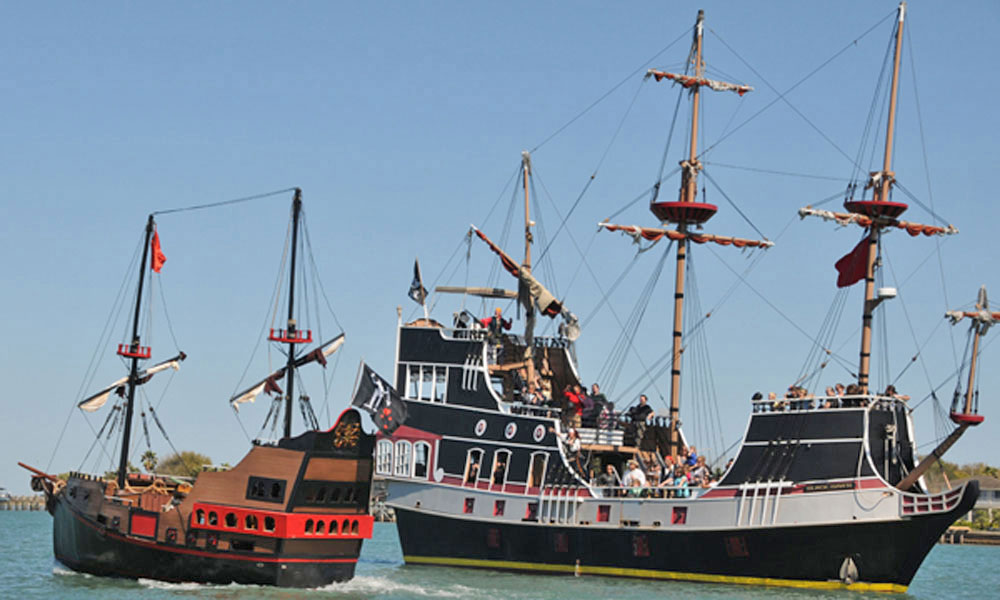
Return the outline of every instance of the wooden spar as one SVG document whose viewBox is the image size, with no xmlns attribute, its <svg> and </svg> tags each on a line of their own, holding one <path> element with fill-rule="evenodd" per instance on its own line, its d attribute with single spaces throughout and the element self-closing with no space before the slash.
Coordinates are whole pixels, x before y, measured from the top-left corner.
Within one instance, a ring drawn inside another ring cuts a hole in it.
<svg viewBox="0 0 1000 600">
<path fill-rule="evenodd" d="M 964 423 L 960 425 L 928 455 L 902 480 L 897 484 L 897 488 L 904 491 L 910 490 L 921 476 L 963 435 L 970 425 L 969 423 Z"/>
<path fill-rule="evenodd" d="M 297 325 L 294 316 L 294 299 L 297 241 L 299 220 L 301 211 L 301 189 L 295 188 L 293 203 L 293 221 L 291 247 L 289 294 L 288 309 L 288 339 L 295 339 Z M 295 343 L 291 341 L 288 344 L 288 351 L 284 427 L 283 437 L 287 438 L 291 437 L 293 399 L 296 353 Z"/>
<path fill-rule="evenodd" d="M 155 228 L 154 215 L 150 214 L 147 221 L 142 258 L 139 265 L 139 278 L 133 320 L 133 327 L 130 351 L 131 361 L 130 374 L 127 385 L 127 392 L 126 413 L 123 431 L 117 480 L 119 489 L 124 489 L 127 477 L 128 461 L 128 454 L 130 450 L 131 427 L 134 411 L 134 402 L 138 370 L 140 340 L 139 331 L 140 312 L 146 265 L 152 237 Z"/>
<path fill-rule="evenodd" d="M 901 1 L 898 11 L 898 22 L 896 30 L 894 61 L 886 135 L 883 167 L 883 171 L 873 174 L 870 184 L 873 188 L 873 198 L 875 202 L 888 202 L 891 185 L 894 180 L 894 174 L 891 169 L 894 129 L 896 115 L 901 48 L 906 4 Z M 875 219 L 868 233 L 869 249 L 867 259 L 865 279 L 865 298 L 863 308 L 862 334 L 858 378 L 858 384 L 861 388 L 861 393 L 868 393 L 869 387 L 870 361 L 872 333 L 872 314 L 877 303 L 875 299 L 875 269 L 882 226 Z"/>
<path fill-rule="evenodd" d="M 529 187 L 529 183 L 531 172 L 531 159 L 529 151 L 522 151 L 522 158 L 523 184 L 524 190 L 524 208 L 525 220 L 524 224 L 525 244 L 524 262 L 521 267 L 531 273 L 531 246 L 533 239 L 531 229 Z M 535 323 L 534 306 L 534 300 L 529 298 L 528 304 L 525 308 L 525 338 L 526 346 L 523 360 L 527 363 L 527 370 L 529 391 L 533 391 L 535 372 L 533 357 L 533 332 Z M 519 277 L 519 291 L 525 284 Z"/>
<path fill-rule="evenodd" d="M 517 298 L 517 292 L 499 288 L 477 287 L 436 286 L 435 293 L 448 293 L 467 294 L 481 297 L 513 299 Z"/>
</svg>

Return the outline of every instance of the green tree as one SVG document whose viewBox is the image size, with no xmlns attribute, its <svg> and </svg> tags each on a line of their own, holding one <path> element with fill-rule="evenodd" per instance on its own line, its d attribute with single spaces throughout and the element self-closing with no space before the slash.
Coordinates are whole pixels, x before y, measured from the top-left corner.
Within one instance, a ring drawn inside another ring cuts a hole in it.
<svg viewBox="0 0 1000 600">
<path fill-rule="evenodd" d="M 151 450 L 147 450 L 141 457 L 141 461 L 145 470 L 149 473 L 153 473 L 156 468 L 158 460 L 155 452 Z"/>
<path fill-rule="evenodd" d="M 191 451 L 182 451 L 165 457 L 158 463 L 158 473 L 165 474 L 194 477 L 201 472 L 204 465 L 212 464 L 212 459 L 205 455 Z"/>
</svg>

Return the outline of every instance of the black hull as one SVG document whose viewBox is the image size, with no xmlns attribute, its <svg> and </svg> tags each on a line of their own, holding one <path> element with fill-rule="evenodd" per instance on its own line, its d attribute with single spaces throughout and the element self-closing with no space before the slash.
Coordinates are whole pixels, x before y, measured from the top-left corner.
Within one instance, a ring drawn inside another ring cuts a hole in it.
<svg viewBox="0 0 1000 600">
<path fill-rule="evenodd" d="M 847 523 L 833 525 L 681 532 L 646 529 L 607 529 L 575 526 L 504 524 L 443 517 L 396 507 L 399 534 L 405 562 L 413 564 L 430 564 L 552 574 L 587 574 L 713 582 L 819 588 L 841 588 L 904 592 L 924 559 L 950 524 L 974 505 L 979 489 L 971 484 L 956 508 L 946 513 L 885 522 Z M 858 583 L 845 583 L 840 570 L 849 556 L 857 567 Z"/>
<path fill-rule="evenodd" d="M 54 521 L 53 532 L 54 552 L 57 560 L 72 570 L 103 576 L 137 579 L 144 578 L 173 582 L 186 582 L 224 584 L 232 583 L 266 585 L 286 587 L 319 587 L 335 582 L 344 582 L 353 578 L 357 556 L 333 559 L 288 556 L 274 557 L 235 552 L 214 552 L 136 539 L 106 529 L 77 514 L 57 497 L 49 499 Z"/>
</svg>

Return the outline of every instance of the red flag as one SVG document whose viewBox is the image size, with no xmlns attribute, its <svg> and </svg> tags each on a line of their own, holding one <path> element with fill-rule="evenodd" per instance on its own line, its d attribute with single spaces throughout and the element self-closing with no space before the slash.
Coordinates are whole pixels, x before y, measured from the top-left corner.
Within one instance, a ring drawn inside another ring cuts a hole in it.
<svg viewBox="0 0 1000 600">
<path fill-rule="evenodd" d="M 151 243 L 151 249 L 152 253 L 150 266 L 154 272 L 159 273 L 166 260 L 167 260 L 161 249 L 160 243 L 157 231 L 154 231 Z"/>
<path fill-rule="evenodd" d="M 841 288 L 850 286 L 865 278 L 867 272 L 868 258 L 868 253 L 870 242 L 868 236 L 865 236 L 857 245 L 853 250 L 841 258 L 835 263 L 835 267 L 838 272 L 837 287 Z"/>
</svg>

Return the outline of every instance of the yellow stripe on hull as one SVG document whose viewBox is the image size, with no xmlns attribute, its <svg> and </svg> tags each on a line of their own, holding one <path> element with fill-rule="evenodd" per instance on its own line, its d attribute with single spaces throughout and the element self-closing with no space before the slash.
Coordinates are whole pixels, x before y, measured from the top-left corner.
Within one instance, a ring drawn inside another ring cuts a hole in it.
<svg viewBox="0 0 1000 600">
<path fill-rule="evenodd" d="M 843 589 L 855 591 L 865 591 L 903 593 L 907 592 L 907 586 L 891 583 L 869 583 L 861 582 L 848 584 L 836 581 L 818 581 L 757 577 L 692 573 L 600 566 L 551 564 L 496 560 L 488 560 L 442 557 L 404 556 L 404 561 L 409 564 L 419 564 L 541 572 L 614 576 L 714 583 L 776 586 L 798 588 L 832 590 Z"/>
</svg>

